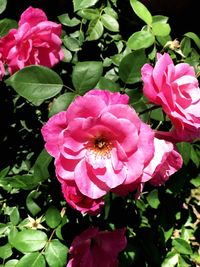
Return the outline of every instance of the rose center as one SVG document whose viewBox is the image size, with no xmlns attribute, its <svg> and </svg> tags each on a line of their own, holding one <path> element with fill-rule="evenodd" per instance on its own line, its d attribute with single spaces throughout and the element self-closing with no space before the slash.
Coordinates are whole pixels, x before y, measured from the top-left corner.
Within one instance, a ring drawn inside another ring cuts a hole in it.
<svg viewBox="0 0 200 267">
<path fill-rule="evenodd" d="M 112 149 L 112 143 L 105 138 L 103 137 L 98 137 L 100 138 L 96 138 L 91 142 L 87 146 L 89 150 L 97 156 L 99 156 L 103 158 L 105 157 L 109 158 L 110 156 L 110 152 Z"/>
</svg>

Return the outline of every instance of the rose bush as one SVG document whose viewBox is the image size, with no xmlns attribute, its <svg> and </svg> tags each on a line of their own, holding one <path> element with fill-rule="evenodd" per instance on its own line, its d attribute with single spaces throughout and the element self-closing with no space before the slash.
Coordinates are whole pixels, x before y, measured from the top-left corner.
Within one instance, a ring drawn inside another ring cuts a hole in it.
<svg viewBox="0 0 200 267">
<path fill-rule="evenodd" d="M 143 90 L 144 94 L 151 102 L 161 106 L 170 119 L 174 126 L 173 132 L 165 133 L 166 136 L 173 137 L 175 141 L 192 141 L 200 137 L 200 91 L 197 79 L 193 67 L 186 63 L 180 63 L 175 66 L 169 54 L 166 53 L 162 55 L 158 54 L 156 63 L 154 67 L 149 64 L 145 64 L 141 69 L 142 79 L 144 83 Z"/>
<path fill-rule="evenodd" d="M 61 60 L 65 57 L 61 48 L 61 25 L 50 21 L 49 22 L 45 14 L 41 9 L 37 8 L 29 7 L 23 12 L 19 21 L 19 25 L 18 29 L 11 29 L 8 34 L 0 39 L 0 47 L 1 61 L 8 66 L 9 73 L 12 74 L 28 65 L 43 65 L 51 68 Z M 5 73 L 2 72 L 1 76 Z"/>
<path fill-rule="evenodd" d="M 12 1 L 0 0 L 0 110 L 1 124 L 0 139 L 1 143 L 0 164 L 0 242 L 0 267 L 16 266 L 61 267 L 114 267 L 118 266 L 161 267 L 195 267 L 200 264 L 199 253 L 199 194 L 200 182 L 199 175 L 200 159 L 199 118 L 199 70 L 200 38 L 194 32 L 187 32 L 182 36 L 173 32 L 174 39 L 169 35 L 172 29 L 168 22 L 168 17 L 153 15 L 140 0 L 119 1 L 115 0 L 102 1 L 98 0 L 60 0 L 52 2 L 40 0 L 34 1 L 18 1 L 14 7 Z M 149 64 L 157 61 L 155 66 Z"/>
<path fill-rule="evenodd" d="M 117 257 L 120 252 L 125 249 L 127 241 L 125 235 L 125 229 L 118 229 L 112 232 L 110 231 L 99 231 L 98 227 L 94 227 L 86 230 L 79 235 L 75 237 L 71 245 L 69 252 L 70 258 L 68 263 L 66 267 L 103 267 L 101 266 L 108 267 L 118 267 L 118 262 Z"/>
</svg>

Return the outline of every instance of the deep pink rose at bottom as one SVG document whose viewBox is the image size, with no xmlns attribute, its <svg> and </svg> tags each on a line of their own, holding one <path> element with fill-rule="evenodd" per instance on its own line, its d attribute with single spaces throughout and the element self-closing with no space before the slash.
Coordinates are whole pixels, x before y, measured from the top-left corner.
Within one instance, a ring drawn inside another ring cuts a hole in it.
<svg viewBox="0 0 200 267">
<path fill-rule="evenodd" d="M 69 253 L 69 261 L 66 267 L 118 267 L 118 262 L 117 258 L 119 253 L 120 252 L 125 249 L 127 242 L 125 235 L 126 228 L 114 230 L 113 232 L 109 231 L 101 231 L 96 227 L 94 228 L 90 228 L 86 230 L 74 239 L 70 248 Z"/>
<path fill-rule="evenodd" d="M 101 209 L 104 204 L 104 202 L 102 198 L 96 199 L 92 199 L 82 194 L 78 189 L 74 181 L 68 181 L 70 182 L 63 181 L 61 184 L 63 194 L 68 204 L 73 208 L 83 213 L 86 213 L 90 215 L 98 215 L 96 214 L 100 213 Z"/>
</svg>

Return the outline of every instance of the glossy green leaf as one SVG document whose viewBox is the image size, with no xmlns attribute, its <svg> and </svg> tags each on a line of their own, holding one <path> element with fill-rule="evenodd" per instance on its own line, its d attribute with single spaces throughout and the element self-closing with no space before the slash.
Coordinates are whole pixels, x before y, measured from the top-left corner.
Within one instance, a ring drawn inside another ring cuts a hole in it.
<svg viewBox="0 0 200 267">
<path fill-rule="evenodd" d="M 76 95 L 75 93 L 67 93 L 60 95 L 58 98 L 54 99 L 49 112 L 49 117 L 50 117 L 62 111 L 66 111 L 68 107 L 74 99 L 75 99 Z"/>
<path fill-rule="evenodd" d="M 87 36 L 88 34 L 87 40 L 89 41 L 98 40 L 102 35 L 104 30 L 102 22 L 98 19 L 94 19 L 96 20 L 91 20 L 88 27 Z"/>
<path fill-rule="evenodd" d="M 17 225 L 19 223 L 20 217 L 19 212 L 17 207 L 13 207 L 13 208 L 10 214 L 10 221 L 11 221 L 13 225 Z"/>
<path fill-rule="evenodd" d="M 33 175 L 15 175 L 11 177 L 6 177 L 7 182 L 14 188 L 28 190 L 32 189 L 38 185 L 38 179 L 36 182 Z"/>
<path fill-rule="evenodd" d="M 191 255 L 193 253 L 191 247 L 189 243 L 183 239 L 179 238 L 175 238 L 174 240 L 173 238 L 172 244 L 177 251 L 182 254 L 189 255 Z"/>
<path fill-rule="evenodd" d="M 184 164 L 187 165 L 189 163 L 191 155 L 191 144 L 186 142 L 181 142 L 177 144 L 178 150 L 181 155 L 183 159 Z"/>
<path fill-rule="evenodd" d="M 83 62 L 79 62 L 74 66 L 72 74 L 72 81 L 77 93 L 82 94 L 83 94 L 90 89 L 93 89 L 98 82 L 102 74 L 103 70 L 103 66 L 101 62 L 95 61 L 87 61 Z"/>
<path fill-rule="evenodd" d="M 169 252 L 166 257 L 161 266 L 162 267 L 173 267 L 177 266 L 177 265 L 179 258 L 179 254 L 178 254 L 175 252 Z"/>
<path fill-rule="evenodd" d="M 18 262 L 18 260 L 17 259 L 13 259 L 11 260 L 10 260 L 6 262 L 4 267 L 16 267 L 16 266 Z"/>
<path fill-rule="evenodd" d="M 2 37 L 4 36 L 8 33 L 10 29 L 17 28 L 18 26 L 17 22 L 15 20 L 11 19 L 9 19 L 5 18 L 5 19 L 0 20 L 0 37 Z"/>
<path fill-rule="evenodd" d="M 19 261 L 16 266 L 17 267 L 28 267 L 26 266 L 33 267 L 45 267 L 46 265 L 44 257 L 41 253 L 37 252 L 32 252 L 34 253 L 29 253 L 23 256 Z"/>
<path fill-rule="evenodd" d="M 130 0 L 130 3 L 134 11 L 139 18 L 143 20 L 146 24 L 151 25 L 152 21 L 152 16 L 151 14 L 145 5 L 140 2 L 136 0 Z"/>
<path fill-rule="evenodd" d="M 153 23 L 158 22 L 167 23 L 167 22 L 169 18 L 169 17 L 161 15 L 155 15 L 151 18 L 153 18 Z"/>
<path fill-rule="evenodd" d="M 200 174 L 195 178 L 194 178 L 189 182 L 191 183 L 196 187 L 200 187 Z"/>
<path fill-rule="evenodd" d="M 104 26 L 104 27 L 113 32 L 118 32 L 119 30 L 119 25 L 117 20 L 113 17 L 107 14 L 103 14 L 101 17 L 101 20 Z"/>
<path fill-rule="evenodd" d="M 43 232 L 39 230 L 26 229 L 21 231 L 16 234 L 13 240 L 13 244 L 16 249 L 23 253 L 25 253 L 37 251 L 43 248 L 45 245 L 47 241 L 47 235 Z"/>
<path fill-rule="evenodd" d="M 155 42 L 155 38 L 153 34 L 151 32 L 147 31 L 138 31 L 131 35 L 128 40 L 127 45 L 130 49 L 136 50 L 144 48 L 147 48 L 151 46 Z"/>
<path fill-rule="evenodd" d="M 191 51 L 192 47 L 191 49 L 191 39 L 188 37 L 184 37 L 181 42 L 180 45 L 181 45 L 181 49 L 182 53 L 186 56 L 188 56 Z"/>
<path fill-rule="evenodd" d="M 105 78 L 106 77 L 101 77 L 99 81 L 95 87 L 96 88 L 98 88 L 104 90 L 104 89 L 107 90 L 114 92 L 119 92 L 120 90 L 120 86 L 116 83 L 110 80 Z"/>
<path fill-rule="evenodd" d="M 74 52 L 80 50 L 80 43 L 78 39 L 72 37 L 66 36 L 65 36 L 63 40 L 63 43 L 68 50 L 69 48 L 69 50 Z"/>
<path fill-rule="evenodd" d="M 38 183 L 43 181 L 49 178 L 49 173 L 48 169 L 49 165 L 52 160 L 52 157 L 47 153 L 46 149 L 43 149 L 38 156 L 32 168 L 34 176 L 34 178 L 33 182 Z"/>
<path fill-rule="evenodd" d="M 74 17 L 75 18 L 70 19 L 69 15 L 66 13 L 65 14 L 61 14 L 63 15 L 58 16 L 58 18 L 61 23 L 62 24 L 69 27 L 73 27 L 78 25 L 79 23 L 80 25 L 80 20 L 78 20 L 78 19 Z"/>
<path fill-rule="evenodd" d="M 149 204 L 152 208 L 157 209 L 160 203 L 158 196 L 158 190 L 156 189 L 152 190 L 147 196 L 147 200 Z"/>
<path fill-rule="evenodd" d="M 156 23 L 152 23 L 152 31 L 154 35 L 159 36 L 166 36 L 170 34 L 171 29 L 169 25 L 170 24 L 159 22 L 154 22 Z"/>
<path fill-rule="evenodd" d="M 45 251 L 45 256 L 46 260 L 48 263 L 50 267 L 62 267 L 66 266 L 67 256 L 67 254 L 68 250 L 66 246 L 61 243 L 58 239 L 54 239 L 49 242 Z"/>
<path fill-rule="evenodd" d="M 5 244 L 4 246 L 0 246 L 0 258 L 4 259 L 4 260 L 8 258 L 12 255 L 12 251 L 11 246 L 9 243 Z"/>
<path fill-rule="evenodd" d="M 85 19 L 90 20 L 94 20 L 98 18 L 100 14 L 100 13 L 98 9 L 86 8 L 88 9 L 83 9 L 77 12 L 78 15 Z"/>
<path fill-rule="evenodd" d="M 60 224 L 61 220 L 61 216 L 59 211 L 56 207 L 52 206 L 50 206 L 47 211 L 45 215 L 45 219 L 47 224 L 50 228 L 55 228 Z"/>
<path fill-rule="evenodd" d="M 91 7 L 91 6 L 95 5 L 98 1 L 99 0 L 73 0 L 74 10 L 75 11 L 85 8 Z"/>
<path fill-rule="evenodd" d="M 40 212 L 41 210 L 40 206 L 34 201 L 41 195 L 41 192 L 37 191 L 38 190 L 34 190 L 32 191 L 31 191 L 28 195 L 26 199 L 26 205 L 28 209 L 31 213 L 34 216 Z"/>
<path fill-rule="evenodd" d="M 197 34 L 192 32 L 188 32 L 185 34 L 183 35 L 186 36 L 193 40 L 199 49 L 200 49 L 200 39 L 197 35 Z"/>
<path fill-rule="evenodd" d="M 63 84 L 63 83 L 60 77 L 57 73 L 50 69 L 46 67 L 42 66 L 29 66 L 20 70 L 14 74 L 9 78 L 6 81 L 7 85 L 8 85 L 12 86 L 17 93 L 21 96 L 25 98 L 29 101 L 36 105 L 40 105 L 43 101 L 52 97 L 56 95 L 61 91 Z"/>
<path fill-rule="evenodd" d="M 6 8 L 7 4 L 7 0 L 0 0 L 0 14 L 3 13 Z"/>
<path fill-rule="evenodd" d="M 119 68 L 119 76 L 122 81 L 127 84 L 132 84 L 140 81 L 141 79 L 141 68 L 147 61 L 146 54 L 145 56 L 145 52 L 142 48 L 141 50 L 134 51 L 131 53 L 125 56 L 120 63 Z"/>
</svg>

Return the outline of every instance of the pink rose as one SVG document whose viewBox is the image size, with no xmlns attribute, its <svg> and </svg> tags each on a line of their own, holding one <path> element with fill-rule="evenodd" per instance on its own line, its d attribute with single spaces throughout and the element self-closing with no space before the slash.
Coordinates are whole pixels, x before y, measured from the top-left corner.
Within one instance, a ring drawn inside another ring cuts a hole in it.
<svg viewBox="0 0 200 267">
<path fill-rule="evenodd" d="M 157 186 L 161 185 L 167 181 L 169 177 L 182 167 L 182 165 L 183 161 L 181 156 L 177 151 L 172 143 L 167 141 L 154 138 L 155 152 L 155 153 L 153 158 L 145 169 L 141 179 L 142 184 L 148 181 L 152 184 L 152 185 Z"/>
<path fill-rule="evenodd" d="M 19 23 L 19 28 L 10 30 L 8 34 L 2 38 L 1 37 L 0 46 L 1 46 L 0 51 L 5 62 L 8 66 L 10 74 L 12 74 L 18 70 L 26 66 L 31 65 L 42 65 L 48 67 L 52 67 L 61 60 L 63 59 L 64 55 L 61 49 L 61 25 L 48 20 L 45 14 L 42 10 L 37 8 L 30 7 L 22 13 Z"/>
<path fill-rule="evenodd" d="M 5 71 L 4 64 L 2 60 L 2 56 L 0 52 L 0 82 L 5 74 Z"/>
<path fill-rule="evenodd" d="M 62 187 L 62 191 L 67 202 L 71 207 L 79 211 L 84 214 L 85 213 L 86 213 L 93 216 L 93 215 L 97 215 L 101 210 L 101 209 L 104 204 L 104 202 L 102 198 L 96 199 L 92 199 L 85 196 L 79 191 L 74 181 L 64 181 L 61 183 Z"/>
<path fill-rule="evenodd" d="M 90 228 L 86 230 L 74 239 L 71 246 L 69 250 L 69 261 L 66 267 L 118 267 L 118 262 L 117 257 L 120 252 L 125 249 L 127 242 L 125 235 L 125 229 L 118 229 L 112 232 L 110 231 L 101 231 L 96 227 L 94 228 Z"/>
<path fill-rule="evenodd" d="M 141 68 L 142 78 L 144 85 L 143 90 L 145 95 L 151 102 L 161 106 L 170 119 L 174 126 L 174 128 L 172 132 L 164 134 L 166 136 L 173 137 L 175 141 L 192 141 L 195 139 L 200 137 L 200 91 L 193 67 L 185 63 L 181 63 L 174 66 L 173 62 L 169 55 L 165 53 L 164 55 L 158 54 L 158 59 L 154 69 L 150 64 L 146 64 Z"/>
<path fill-rule="evenodd" d="M 75 100 L 69 107 L 67 111 L 61 112 L 51 117 L 47 123 L 42 127 L 42 133 L 46 144 L 45 146 L 47 150 L 55 159 L 56 175 L 60 182 L 68 182 L 73 181 L 82 195 L 90 199 L 98 200 L 116 187 L 120 193 L 120 186 L 122 186 L 122 190 L 127 187 L 127 192 L 137 185 L 144 170 L 152 158 L 154 153 L 154 134 L 150 127 L 141 121 L 134 110 L 128 104 L 128 96 L 103 90 L 91 90 L 83 96 L 79 96 Z"/>
</svg>

